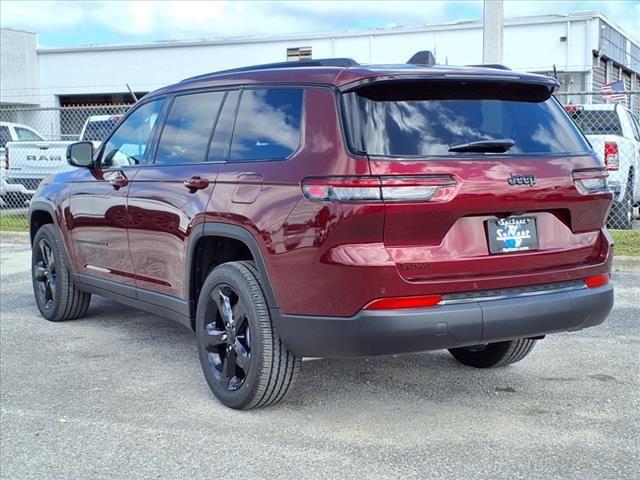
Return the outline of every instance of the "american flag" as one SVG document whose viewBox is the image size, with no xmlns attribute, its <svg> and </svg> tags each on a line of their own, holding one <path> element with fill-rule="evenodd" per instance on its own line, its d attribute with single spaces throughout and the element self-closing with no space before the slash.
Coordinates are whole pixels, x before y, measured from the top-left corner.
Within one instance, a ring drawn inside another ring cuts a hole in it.
<svg viewBox="0 0 640 480">
<path fill-rule="evenodd" d="M 617 80 L 619 81 L 603 84 L 600 89 L 603 97 L 606 101 L 612 101 L 625 100 L 626 96 L 624 92 L 625 90 L 624 80 Z"/>
</svg>

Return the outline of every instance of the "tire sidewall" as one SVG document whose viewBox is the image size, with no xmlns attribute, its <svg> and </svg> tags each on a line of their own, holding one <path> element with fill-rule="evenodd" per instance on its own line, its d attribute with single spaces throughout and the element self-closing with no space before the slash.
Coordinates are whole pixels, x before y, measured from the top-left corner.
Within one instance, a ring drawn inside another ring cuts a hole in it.
<svg viewBox="0 0 640 480">
<path fill-rule="evenodd" d="M 35 300 L 38 308 L 41 314 L 45 319 L 53 321 L 57 319 L 59 311 L 61 307 L 61 299 L 63 288 L 66 288 L 66 263 L 63 254 L 60 250 L 60 246 L 54 228 L 47 224 L 42 226 L 35 235 L 32 247 L 31 270 L 32 282 Z M 35 278 L 36 254 L 35 256 L 36 249 L 39 249 L 39 243 L 43 238 L 48 242 L 52 249 L 55 261 L 56 277 L 56 287 L 54 297 L 54 304 L 52 308 L 48 309 L 42 304 L 38 291 L 38 283 Z"/>
<path fill-rule="evenodd" d="M 260 325 L 259 314 L 256 303 L 261 301 L 267 307 L 261 290 L 257 299 L 252 295 L 248 285 L 238 271 L 239 268 L 245 268 L 257 284 L 253 275 L 246 267 L 226 265 L 223 264 L 213 270 L 203 285 L 198 301 L 195 326 L 198 352 L 204 375 L 213 393 L 226 405 L 232 408 L 241 409 L 254 402 L 260 372 L 263 368 L 264 354 L 262 350 L 265 340 L 264 332 Z M 233 288 L 243 303 L 247 315 L 247 319 L 251 333 L 251 361 L 248 374 L 240 388 L 234 391 L 230 391 L 220 385 L 210 368 L 207 352 L 202 348 L 201 341 L 205 325 L 211 322 L 216 314 L 217 308 L 212 298 L 212 293 L 219 284 L 227 284 Z"/>
</svg>

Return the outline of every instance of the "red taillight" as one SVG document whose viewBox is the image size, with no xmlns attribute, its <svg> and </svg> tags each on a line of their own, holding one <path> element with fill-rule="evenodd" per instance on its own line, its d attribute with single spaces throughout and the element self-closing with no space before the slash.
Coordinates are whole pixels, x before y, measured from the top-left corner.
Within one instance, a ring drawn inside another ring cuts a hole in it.
<svg viewBox="0 0 640 480">
<path fill-rule="evenodd" d="M 402 297 L 384 298 L 378 299 L 371 302 L 364 307 L 365 310 L 401 309 L 433 307 L 437 305 L 443 298 L 439 295 L 428 295 L 424 296 Z"/>
<path fill-rule="evenodd" d="M 605 142 L 604 149 L 604 156 L 605 164 L 608 170 L 614 170 L 614 171 L 619 169 L 619 157 L 618 144 L 614 142 Z"/>
<path fill-rule="evenodd" d="M 610 277 L 609 273 L 596 276 L 585 278 L 585 283 L 588 288 L 594 288 L 606 285 L 609 283 Z"/>
<path fill-rule="evenodd" d="M 608 174 L 606 170 L 602 169 L 585 169 L 581 170 L 574 170 L 572 173 L 572 177 L 578 191 L 582 194 L 588 194 L 592 193 L 603 192 L 607 190 L 607 180 Z"/>
<path fill-rule="evenodd" d="M 430 176 L 386 176 L 340 177 L 308 178 L 302 181 L 302 190 L 307 199 L 317 201 L 357 201 L 372 202 L 383 201 L 387 202 L 418 201 L 426 201 L 431 200 L 438 195 L 452 190 L 457 184 L 453 176 L 443 175 L 434 175 Z"/>
</svg>

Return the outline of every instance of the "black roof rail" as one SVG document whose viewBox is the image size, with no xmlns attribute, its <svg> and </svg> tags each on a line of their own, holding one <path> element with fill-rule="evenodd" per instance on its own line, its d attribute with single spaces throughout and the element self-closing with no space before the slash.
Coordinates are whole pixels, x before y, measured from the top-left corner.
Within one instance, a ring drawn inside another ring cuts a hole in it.
<svg viewBox="0 0 640 480">
<path fill-rule="evenodd" d="M 425 50 L 417 52 L 406 62 L 407 64 L 418 65 L 431 66 L 436 65 L 436 60 L 434 55 L 431 51 Z"/>
<path fill-rule="evenodd" d="M 472 65 L 468 65 L 466 66 L 473 67 L 482 67 L 495 69 L 512 71 L 510 70 L 512 69 L 505 65 L 499 64 L 476 64 Z"/>
<path fill-rule="evenodd" d="M 287 68 L 296 68 L 322 66 L 340 67 L 345 68 L 361 65 L 351 58 L 329 58 L 322 59 L 295 61 L 280 62 L 256 65 L 236 68 L 212 72 L 191 77 L 185 79 L 182 81 L 194 80 L 222 74 L 237 73 L 248 71 Z"/>
</svg>

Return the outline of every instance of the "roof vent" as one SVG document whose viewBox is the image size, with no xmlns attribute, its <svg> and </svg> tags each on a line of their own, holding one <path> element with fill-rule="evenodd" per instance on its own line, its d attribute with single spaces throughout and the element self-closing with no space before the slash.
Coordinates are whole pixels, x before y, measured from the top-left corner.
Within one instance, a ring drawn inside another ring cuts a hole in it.
<svg viewBox="0 0 640 480">
<path fill-rule="evenodd" d="M 436 64 L 436 60 L 435 57 L 431 51 L 426 50 L 424 51 L 420 51 L 414 54 L 407 62 L 407 64 L 419 65 L 432 66 Z"/>
</svg>

